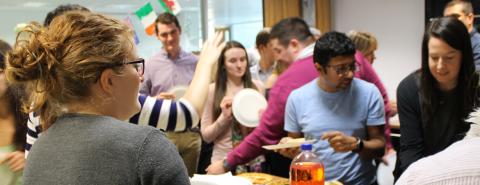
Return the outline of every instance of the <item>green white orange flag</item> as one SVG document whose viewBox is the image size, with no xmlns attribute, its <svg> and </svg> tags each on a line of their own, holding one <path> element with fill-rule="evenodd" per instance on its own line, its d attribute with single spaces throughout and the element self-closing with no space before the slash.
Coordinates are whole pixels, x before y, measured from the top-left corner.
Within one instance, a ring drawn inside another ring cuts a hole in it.
<svg viewBox="0 0 480 185">
<path fill-rule="evenodd" d="M 181 11 L 181 7 L 177 0 L 158 0 L 162 7 L 165 11 L 165 12 L 174 13 L 172 14 L 176 15 Z"/>
<path fill-rule="evenodd" d="M 156 13 L 153 10 L 152 6 L 149 1 L 148 3 L 135 12 L 137 16 L 140 20 L 145 30 L 148 35 L 154 35 L 155 31 L 155 20 L 157 17 Z"/>
</svg>

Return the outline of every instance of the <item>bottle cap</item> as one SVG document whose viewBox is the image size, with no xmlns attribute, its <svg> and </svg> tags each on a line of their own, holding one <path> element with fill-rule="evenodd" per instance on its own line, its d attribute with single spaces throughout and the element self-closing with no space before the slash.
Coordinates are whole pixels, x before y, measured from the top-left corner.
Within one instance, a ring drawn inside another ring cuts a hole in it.
<svg viewBox="0 0 480 185">
<path fill-rule="evenodd" d="M 301 144 L 301 149 L 302 151 L 307 150 L 312 150 L 312 144 L 310 143 L 305 143 Z"/>
</svg>

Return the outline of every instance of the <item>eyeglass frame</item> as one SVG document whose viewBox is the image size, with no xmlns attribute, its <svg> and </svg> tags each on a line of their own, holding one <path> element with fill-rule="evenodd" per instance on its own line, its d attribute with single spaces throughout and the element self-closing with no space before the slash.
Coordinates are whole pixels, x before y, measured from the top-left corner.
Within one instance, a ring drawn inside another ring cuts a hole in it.
<svg viewBox="0 0 480 185">
<path fill-rule="evenodd" d="M 141 76 L 143 76 L 145 69 L 145 60 L 142 58 L 138 58 L 138 59 L 128 62 L 113 64 L 110 65 L 102 69 L 101 72 L 103 72 L 103 70 L 114 67 L 119 66 L 127 65 L 132 64 L 139 64 L 139 62 L 142 66 L 142 69 L 141 74 L 137 67 L 135 67 L 136 70 L 138 75 Z M 100 79 L 100 75 L 96 78 L 95 82 L 96 82 Z"/>
<path fill-rule="evenodd" d="M 145 60 L 143 58 L 139 58 L 133 61 L 117 64 L 114 66 L 126 65 L 133 64 L 141 64 L 141 67 L 142 71 L 140 72 L 138 68 L 139 67 L 135 67 L 137 66 L 135 65 L 134 66 L 137 72 L 140 76 L 143 76 L 145 69 Z"/>
<path fill-rule="evenodd" d="M 326 67 L 332 68 L 338 76 L 339 75 L 344 75 L 348 73 L 346 72 L 350 72 L 350 71 L 354 73 L 357 69 L 356 62 L 354 59 L 353 62 L 351 64 L 345 65 L 338 65 L 334 66 L 330 65 L 326 65 Z"/>
</svg>

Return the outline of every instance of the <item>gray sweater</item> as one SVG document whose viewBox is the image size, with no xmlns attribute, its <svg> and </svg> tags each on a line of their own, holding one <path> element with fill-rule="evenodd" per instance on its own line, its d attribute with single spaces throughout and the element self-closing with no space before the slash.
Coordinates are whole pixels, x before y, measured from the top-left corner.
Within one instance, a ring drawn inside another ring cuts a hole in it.
<svg viewBox="0 0 480 185">
<path fill-rule="evenodd" d="M 186 168 L 180 157 L 176 148 L 167 140 L 162 132 L 152 127 L 135 125 L 120 121 L 110 117 L 78 114 L 68 114 L 61 117 L 48 129 L 42 135 L 32 148 L 27 160 L 24 176 L 24 184 L 46 185 L 61 184 L 113 184 L 118 185 L 123 184 L 127 185 L 140 184 L 173 184 L 177 185 L 190 184 Z"/>
</svg>

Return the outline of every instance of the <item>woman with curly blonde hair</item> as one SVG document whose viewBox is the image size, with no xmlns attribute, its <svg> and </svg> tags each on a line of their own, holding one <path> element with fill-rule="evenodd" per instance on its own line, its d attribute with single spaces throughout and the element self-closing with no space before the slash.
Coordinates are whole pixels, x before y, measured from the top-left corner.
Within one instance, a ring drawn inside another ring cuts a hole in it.
<svg viewBox="0 0 480 185">
<path fill-rule="evenodd" d="M 132 29 L 115 19 L 95 13 L 73 11 L 54 18 L 48 28 L 33 24 L 25 30 L 31 34 L 29 40 L 17 40 L 17 45 L 7 56 L 6 78 L 13 83 L 26 85 L 29 98 L 23 102 L 30 112 L 39 113 L 43 131 L 42 135 L 31 149 L 26 165 L 24 177 L 25 184 L 189 184 L 187 171 L 175 147 L 167 140 L 162 132 L 152 127 L 134 125 L 121 121 L 129 118 L 139 111 L 138 92 L 143 73 L 143 59 L 137 57 L 132 37 Z M 218 56 L 216 51 L 219 41 L 209 43 L 203 48 L 210 51 L 210 55 Z"/>
</svg>

